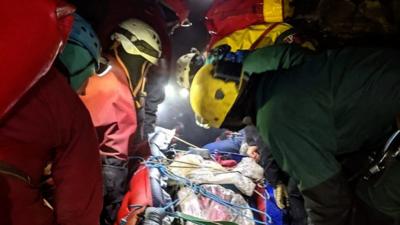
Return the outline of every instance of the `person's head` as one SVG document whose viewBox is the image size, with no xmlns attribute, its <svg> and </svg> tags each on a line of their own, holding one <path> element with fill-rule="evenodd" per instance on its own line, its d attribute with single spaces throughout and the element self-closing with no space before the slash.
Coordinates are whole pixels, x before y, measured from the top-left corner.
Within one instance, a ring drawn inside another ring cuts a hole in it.
<svg viewBox="0 0 400 225">
<path fill-rule="evenodd" d="M 225 46 L 210 55 L 206 63 L 196 74 L 193 80 L 190 90 L 190 103 L 195 115 L 202 118 L 203 122 L 214 128 L 225 128 L 236 131 L 242 128 L 251 121 L 246 121 L 247 118 L 253 116 L 250 112 L 251 108 L 253 102 L 248 99 L 251 88 L 248 76 L 242 72 L 242 64 L 247 52 L 241 52 L 231 53 L 229 47 Z"/>
<path fill-rule="evenodd" d="M 190 89 L 190 85 L 196 73 L 204 64 L 205 60 L 203 56 L 197 49 L 193 48 L 192 48 L 190 53 L 183 55 L 177 60 L 176 75 L 177 82 L 179 86 L 186 89 Z"/>
<path fill-rule="evenodd" d="M 74 21 L 73 28 L 70 34 L 67 45 L 63 51 L 59 56 L 61 64 L 60 66 L 65 74 L 68 78 L 73 89 L 78 90 L 87 80 L 91 75 L 95 74 L 95 70 L 99 68 L 99 63 L 101 55 L 101 48 L 99 40 L 96 34 L 91 26 L 87 21 L 77 14 L 74 14 Z"/>
<path fill-rule="evenodd" d="M 114 41 L 113 48 L 115 55 L 121 62 L 128 71 L 128 79 L 130 83 L 132 93 L 135 97 L 144 91 L 145 83 L 145 77 L 150 66 L 153 65 L 157 65 L 162 53 L 161 42 L 158 34 L 150 25 L 140 20 L 131 18 L 120 23 L 112 37 Z"/>
<path fill-rule="evenodd" d="M 74 11 L 73 7 L 60 1 L 52 0 L 45 0 L 25 1 L 15 0 L 13 1 L 1 1 L 0 8 L 3 23 L 0 38 L 0 57 L 2 60 L 0 64 L 1 77 L 0 88 L 0 118 L 13 107 L 20 97 L 45 74 L 46 74 L 51 67 L 56 56 L 65 43 L 72 25 L 73 19 L 71 15 Z"/>
<path fill-rule="evenodd" d="M 141 56 L 147 61 L 154 65 L 157 64 L 158 60 L 160 59 L 162 50 L 161 46 L 161 42 L 159 36 L 155 30 L 151 26 L 144 22 L 140 20 L 131 18 L 120 23 L 114 34 L 112 35 L 112 39 L 115 41 L 114 46 L 122 46 L 122 49 L 128 54 L 134 56 Z"/>
</svg>

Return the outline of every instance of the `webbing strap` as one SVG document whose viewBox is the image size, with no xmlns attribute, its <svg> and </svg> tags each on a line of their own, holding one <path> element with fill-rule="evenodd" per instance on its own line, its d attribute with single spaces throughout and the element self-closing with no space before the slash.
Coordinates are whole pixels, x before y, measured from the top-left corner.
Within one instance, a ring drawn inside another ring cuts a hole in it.
<svg viewBox="0 0 400 225">
<path fill-rule="evenodd" d="M 275 23 L 270 26 L 259 36 L 255 42 L 251 45 L 250 50 L 254 50 L 268 34 L 268 33 L 281 23 Z"/>
<path fill-rule="evenodd" d="M 31 186 L 33 186 L 31 182 L 31 178 L 23 171 L 17 168 L 2 161 L 0 161 L 0 174 L 2 174 L 10 176 L 18 179 Z"/>
</svg>

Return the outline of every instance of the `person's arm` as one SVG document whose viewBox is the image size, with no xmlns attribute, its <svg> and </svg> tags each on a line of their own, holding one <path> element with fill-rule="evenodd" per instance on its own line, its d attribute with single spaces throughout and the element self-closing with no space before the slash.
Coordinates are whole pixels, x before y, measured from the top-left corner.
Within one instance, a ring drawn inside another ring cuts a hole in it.
<svg viewBox="0 0 400 225">
<path fill-rule="evenodd" d="M 258 112 L 258 118 L 257 125 L 263 138 L 271 151 L 274 158 L 282 169 L 298 182 L 305 198 L 306 204 L 309 210 L 309 215 L 314 225 L 343 225 L 348 224 L 352 205 L 352 198 L 346 183 L 341 176 L 341 167 L 333 155 L 336 150 L 336 138 L 333 120 L 330 114 L 319 104 L 308 97 L 304 98 L 299 97 L 302 96 L 295 93 L 297 97 L 296 102 L 288 100 L 282 95 L 269 100 Z"/>
<path fill-rule="evenodd" d="M 112 70 L 110 73 L 102 77 L 98 77 L 94 76 L 90 78 L 85 90 L 84 94 L 80 96 L 86 107 L 90 112 L 93 123 L 94 123 L 99 140 L 99 148 L 102 155 L 113 157 L 122 160 L 126 160 L 128 155 L 128 148 L 130 140 L 137 130 L 136 111 L 132 95 L 126 83 L 118 79 L 118 77 Z"/>
<path fill-rule="evenodd" d="M 91 120 L 87 111 L 78 98 L 64 104 L 71 104 L 74 110 L 69 117 L 60 115 L 56 117 L 57 124 L 61 124 L 58 129 L 60 133 L 60 144 L 55 151 L 55 157 L 53 162 L 52 173 L 55 184 L 55 203 L 54 208 L 58 225 L 98 225 L 100 214 L 102 207 L 102 183 L 101 166 L 96 135 Z"/>
<path fill-rule="evenodd" d="M 309 215 L 312 221 L 313 225 L 346 225 L 350 223 L 351 217 L 352 207 L 354 203 L 354 197 L 348 186 L 348 184 L 346 180 L 340 172 L 325 181 L 311 188 L 306 189 L 301 191 L 305 199 L 305 205 Z"/>
<path fill-rule="evenodd" d="M 147 93 L 145 105 L 145 115 L 143 127 L 144 133 L 142 138 L 146 140 L 150 133 L 154 132 L 155 125 L 157 118 L 158 105 L 162 103 L 165 99 L 164 86 L 167 82 L 165 73 L 164 75 L 161 68 L 153 68 L 149 71 L 146 87 L 146 93 Z"/>
<path fill-rule="evenodd" d="M 299 46 L 286 44 L 282 44 L 265 47 L 258 49 L 248 55 L 245 59 L 243 65 L 243 71 L 250 75 L 254 73 L 260 73 L 284 69 L 288 69 L 292 67 L 300 64 L 303 62 L 305 54 L 308 54 L 310 51 L 303 48 Z"/>
<path fill-rule="evenodd" d="M 288 175 L 283 171 L 282 170 L 274 159 L 268 147 L 264 146 L 260 151 L 260 163 L 263 168 L 264 168 L 264 172 L 266 180 L 275 187 L 280 183 L 287 184 L 289 179 Z"/>
</svg>

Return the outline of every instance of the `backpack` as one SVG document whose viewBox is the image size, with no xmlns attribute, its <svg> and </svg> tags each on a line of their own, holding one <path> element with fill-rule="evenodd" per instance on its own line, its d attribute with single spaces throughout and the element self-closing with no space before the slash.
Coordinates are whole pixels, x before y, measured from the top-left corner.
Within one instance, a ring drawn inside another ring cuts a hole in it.
<svg viewBox="0 0 400 225">
<path fill-rule="evenodd" d="M 206 28 L 211 36 L 210 47 L 212 45 L 223 37 L 234 32 L 235 31 L 243 29 L 251 25 L 257 24 L 282 22 L 284 19 L 293 15 L 293 9 L 290 5 L 291 0 L 219 0 L 215 0 L 206 14 L 205 20 Z"/>
</svg>

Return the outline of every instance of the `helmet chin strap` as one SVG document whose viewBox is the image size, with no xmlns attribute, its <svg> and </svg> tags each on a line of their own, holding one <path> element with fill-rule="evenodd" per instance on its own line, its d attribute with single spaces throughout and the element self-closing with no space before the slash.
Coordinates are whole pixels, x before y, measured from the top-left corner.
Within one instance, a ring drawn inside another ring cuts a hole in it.
<svg viewBox="0 0 400 225">
<path fill-rule="evenodd" d="M 138 84 L 135 88 L 134 93 L 135 101 L 137 105 L 138 108 L 140 108 L 144 107 L 145 101 L 145 99 L 144 99 L 147 95 L 147 93 L 145 91 L 145 85 L 147 80 L 146 76 L 149 68 L 150 68 L 151 64 L 147 61 L 145 61 L 142 65 L 140 79 Z"/>
</svg>

